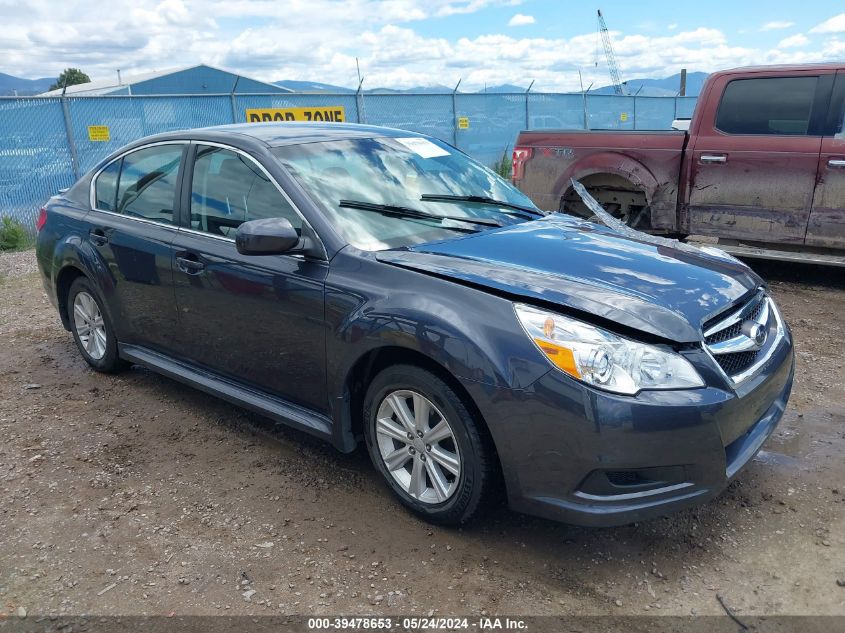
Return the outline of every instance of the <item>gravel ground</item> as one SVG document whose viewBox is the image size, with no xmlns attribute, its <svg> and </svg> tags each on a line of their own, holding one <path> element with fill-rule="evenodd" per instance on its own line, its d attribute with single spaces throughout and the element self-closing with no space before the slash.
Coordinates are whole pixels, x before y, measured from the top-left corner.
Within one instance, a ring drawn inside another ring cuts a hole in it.
<svg viewBox="0 0 845 633">
<path fill-rule="evenodd" d="M 581 529 L 501 511 L 460 531 L 429 526 L 400 509 L 375 475 L 363 451 L 343 456 L 324 444 L 137 367 L 115 377 L 90 372 L 41 291 L 31 252 L 0 254 L 0 448 L 0 613 L 59 614 L 460 614 L 723 614 L 717 593 L 735 614 L 845 614 L 845 401 L 842 331 L 845 320 L 845 282 L 840 270 L 768 264 L 761 268 L 793 329 L 798 346 L 795 391 L 783 421 L 763 452 L 715 502 L 670 517 L 614 529 Z"/>
<path fill-rule="evenodd" d="M 37 268 L 33 250 L 26 250 L 24 251 L 0 251 L 0 279 L 18 277 L 37 272 Z"/>
</svg>

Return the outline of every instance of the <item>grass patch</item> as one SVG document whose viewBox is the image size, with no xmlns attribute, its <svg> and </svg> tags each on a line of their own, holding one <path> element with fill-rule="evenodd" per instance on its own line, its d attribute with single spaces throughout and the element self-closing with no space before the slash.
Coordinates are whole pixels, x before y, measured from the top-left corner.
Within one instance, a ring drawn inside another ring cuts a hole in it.
<svg viewBox="0 0 845 633">
<path fill-rule="evenodd" d="M 509 146 L 506 147 L 500 159 L 499 159 L 491 165 L 491 169 L 500 176 L 505 179 L 510 180 L 512 173 L 512 158 L 509 150 Z"/>
<path fill-rule="evenodd" d="M 2 217 L 0 220 L 0 251 L 17 251 L 26 249 L 32 246 L 32 238 L 25 228 L 20 222 L 9 217 Z"/>
</svg>

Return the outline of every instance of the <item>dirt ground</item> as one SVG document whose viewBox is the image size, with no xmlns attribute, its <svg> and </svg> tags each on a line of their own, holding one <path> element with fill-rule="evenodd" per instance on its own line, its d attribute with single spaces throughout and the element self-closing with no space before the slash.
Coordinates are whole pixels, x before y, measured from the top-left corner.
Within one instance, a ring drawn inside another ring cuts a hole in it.
<svg viewBox="0 0 845 633">
<path fill-rule="evenodd" d="M 614 529 L 581 529 L 502 511 L 460 531 L 429 526 L 401 509 L 378 479 L 363 451 L 343 456 L 322 443 L 138 367 L 116 376 L 99 375 L 87 367 L 40 289 L 31 254 L 0 254 L 0 531 L 0 613 L 59 614 L 406 614 L 410 615 L 555 614 L 724 614 L 717 593 L 735 614 L 845 614 L 845 343 L 845 270 L 757 263 L 793 329 L 797 347 L 797 378 L 786 416 L 764 450 L 715 502 L 666 518 Z"/>
</svg>

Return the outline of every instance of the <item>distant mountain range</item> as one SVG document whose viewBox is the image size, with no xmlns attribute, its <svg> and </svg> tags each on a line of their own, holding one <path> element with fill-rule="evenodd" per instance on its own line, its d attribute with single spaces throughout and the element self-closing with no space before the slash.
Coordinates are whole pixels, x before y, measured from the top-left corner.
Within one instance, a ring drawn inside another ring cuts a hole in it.
<svg viewBox="0 0 845 633">
<path fill-rule="evenodd" d="M 674 96 L 678 94 L 680 87 L 680 73 L 663 79 L 653 79 L 645 78 L 628 80 L 625 84 L 625 93 L 629 95 L 639 94 L 641 96 Z M 686 96 L 698 96 L 709 73 L 699 72 L 691 72 L 687 74 Z M 604 94 L 614 94 L 613 85 L 590 90 L 591 93 Z"/>
<path fill-rule="evenodd" d="M 20 96 L 25 96 L 39 94 L 47 91 L 56 80 L 55 78 L 43 78 L 31 80 L 18 77 L 2 73 L 0 73 L 0 96 L 14 96 L 16 92 Z"/>
<path fill-rule="evenodd" d="M 630 95 L 637 94 L 644 96 L 673 96 L 678 93 L 680 81 L 680 73 L 663 79 L 642 78 L 629 80 L 625 84 L 625 92 Z M 18 95 L 23 96 L 45 93 L 56 79 L 53 78 L 27 79 L 0 73 L 0 96 Z M 281 80 L 272 83 L 299 92 L 328 93 L 344 94 L 354 93 L 356 89 L 319 82 L 291 80 Z M 453 87 L 437 84 L 428 86 L 418 86 L 406 89 L 395 89 L 382 87 L 364 90 L 368 94 L 397 94 L 401 93 L 434 94 L 451 94 Z M 692 72 L 687 74 L 687 96 L 698 96 L 708 73 Z M 522 93 L 528 88 L 511 84 L 503 84 L 487 87 L 478 93 Z M 594 94 L 614 94 L 613 86 L 603 86 L 589 91 Z"/>
<path fill-rule="evenodd" d="M 638 94 L 642 96 L 675 96 L 680 90 L 680 73 L 662 79 L 641 78 L 625 81 L 625 93 L 629 95 Z M 299 92 L 354 93 L 355 89 L 317 82 L 283 80 L 272 83 Z M 367 94 L 396 94 L 405 93 L 428 94 L 451 94 L 454 88 L 440 84 L 420 86 L 404 89 L 387 88 L 383 87 L 363 90 Z M 698 96 L 708 73 L 700 72 L 692 72 L 687 74 L 686 96 Z M 477 93 L 524 93 L 528 86 L 518 86 L 511 83 L 485 87 Z M 590 89 L 591 94 L 614 94 L 613 85 Z"/>
</svg>

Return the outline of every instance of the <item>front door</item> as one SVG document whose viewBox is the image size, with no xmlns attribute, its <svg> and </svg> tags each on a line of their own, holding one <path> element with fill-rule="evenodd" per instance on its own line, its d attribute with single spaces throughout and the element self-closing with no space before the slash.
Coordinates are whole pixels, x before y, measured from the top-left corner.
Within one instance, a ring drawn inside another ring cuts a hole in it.
<svg viewBox="0 0 845 633">
<path fill-rule="evenodd" d="M 719 106 L 710 110 L 695 139 L 690 161 L 689 210 L 689 233 L 760 242 L 803 243 L 813 198 L 821 140 L 820 130 L 813 129 L 816 97 L 825 87 L 820 76 L 765 77 L 733 80 L 726 83 Z"/>
<path fill-rule="evenodd" d="M 198 145 L 191 175 L 185 182 L 191 188 L 189 225 L 179 230 L 175 243 L 174 278 L 181 338 L 178 352 L 183 358 L 303 406 L 323 412 L 327 411 L 325 357 L 324 284 L 328 269 L 327 262 L 309 260 L 297 255 L 250 256 L 238 254 L 233 237 L 240 223 L 248 220 L 285 216 L 300 233 L 304 222 L 290 202 L 258 163 L 242 152 L 216 146 Z"/>
<path fill-rule="evenodd" d="M 845 71 L 839 71 L 834 89 L 825 135 L 822 139 L 820 158 L 818 164 L 818 175 L 813 207 L 805 239 L 808 245 L 841 249 L 845 248 Z"/>
<path fill-rule="evenodd" d="M 187 143 L 164 143 L 137 149 L 115 160 L 98 173 L 94 181 L 95 192 L 93 209 L 89 215 L 90 229 L 86 237 L 98 252 L 106 272 L 103 293 L 119 340 L 124 343 L 137 344 L 166 351 L 173 345 L 177 329 L 177 314 L 174 304 L 171 244 L 178 230 L 174 219 L 182 165 Z"/>
</svg>

